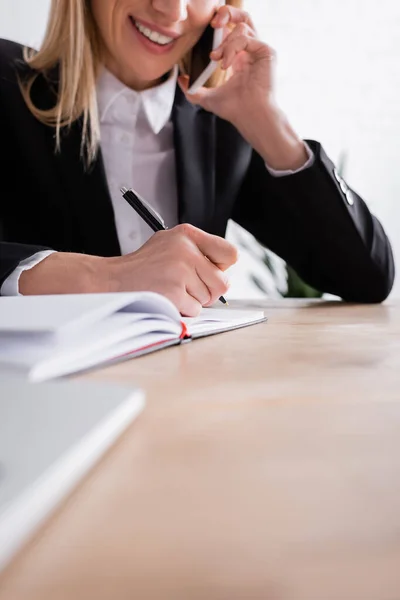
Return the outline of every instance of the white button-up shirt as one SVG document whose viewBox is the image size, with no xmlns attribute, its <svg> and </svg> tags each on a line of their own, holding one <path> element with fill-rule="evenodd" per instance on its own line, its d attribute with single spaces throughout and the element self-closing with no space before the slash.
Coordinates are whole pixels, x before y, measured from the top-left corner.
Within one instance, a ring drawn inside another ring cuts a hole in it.
<svg viewBox="0 0 400 600">
<path fill-rule="evenodd" d="M 178 224 L 178 205 L 175 154 L 173 135 L 172 113 L 179 67 L 175 67 L 168 79 L 160 85 L 141 92 L 137 92 L 127 87 L 105 69 L 102 73 L 97 84 L 97 94 L 100 124 L 101 147 L 109 190 L 114 212 L 117 233 L 122 254 L 133 252 L 142 246 L 154 232 L 150 228 L 128 204 L 123 198 L 120 191 L 121 187 L 133 188 L 162 216 L 168 229 Z M 1 295 L 19 295 L 19 277 L 24 270 L 32 268 L 54 251 L 49 250 L 37 253 L 21 262 L 4 282 L 1 288 Z M 276 171 L 265 165 L 271 174 L 278 177 L 293 174 L 295 171 Z M 309 159 L 299 171 L 313 165 L 314 157 L 307 145 Z"/>
<path fill-rule="evenodd" d="M 133 188 L 162 216 L 168 229 L 178 224 L 178 208 L 177 185 L 173 128 L 171 117 L 176 87 L 177 67 L 167 81 L 158 86 L 142 92 L 137 92 L 125 86 L 109 72 L 103 72 L 98 84 L 98 98 L 102 152 L 108 185 L 114 211 L 117 232 L 122 254 L 126 254 L 136 250 L 144 244 L 154 232 L 129 205 L 123 198 L 120 191 L 121 187 Z"/>
</svg>

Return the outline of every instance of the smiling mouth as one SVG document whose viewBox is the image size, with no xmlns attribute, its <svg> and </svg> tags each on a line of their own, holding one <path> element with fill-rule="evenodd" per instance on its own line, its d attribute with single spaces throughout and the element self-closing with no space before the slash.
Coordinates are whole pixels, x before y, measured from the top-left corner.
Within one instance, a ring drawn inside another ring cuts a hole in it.
<svg viewBox="0 0 400 600">
<path fill-rule="evenodd" d="M 175 40 L 175 38 L 169 37 L 152 30 L 147 27 L 143 25 L 132 17 L 129 17 L 132 23 L 139 33 L 152 42 L 162 47 L 172 44 Z"/>
</svg>

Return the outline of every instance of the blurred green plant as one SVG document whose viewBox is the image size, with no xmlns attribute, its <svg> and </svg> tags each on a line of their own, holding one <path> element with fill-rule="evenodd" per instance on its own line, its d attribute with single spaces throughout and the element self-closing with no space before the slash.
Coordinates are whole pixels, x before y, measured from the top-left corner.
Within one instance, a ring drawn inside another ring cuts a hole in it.
<svg viewBox="0 0 400 600">
<path fill-rule="evenodd" d="M 297 273 L 294 269 L 287 265 L 287 283 L 288 287 L 287 292 L 283 294 L 283 297 L 288 298 L 322 298 L 323 293 L 315 289 L 304 282 Z"/>
<path fill-rule="evenodd" d="M 246 275 L 249 289 L 257 289 L 268 297 L 275 298 L 319 298 L 323 296 L 322 292 L 307 284 L 290 265 L 256 240 L 252 235 L 236 223 L 231 221 L 229 231 L 230 241 L 236 245 L 246 260 Z M 343 179 L 347 164 L 347 153 L 343 152 L 338 156 L 337 169 Z"/>
</svg>

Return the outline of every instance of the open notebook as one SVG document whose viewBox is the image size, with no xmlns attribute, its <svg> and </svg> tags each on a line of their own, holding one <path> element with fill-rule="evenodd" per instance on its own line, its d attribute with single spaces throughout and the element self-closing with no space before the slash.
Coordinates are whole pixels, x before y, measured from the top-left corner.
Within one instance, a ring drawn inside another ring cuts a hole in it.
<svg viewBox="0 0 400 600">
<path fill-rule="evenodd" d="M 166 297 L 150 292 L 71 295 L 25 296 L 0 298 L 0 364 L 24 371 L 32 381 L 41 381 L 140 355 L 196 338 L 231 330 L 266 320 L 263 311 L 252 311 L 234 310 L 228 307 L 203 309 L 199 318 L 182 318 L 176 308 Z"/>
</svg>

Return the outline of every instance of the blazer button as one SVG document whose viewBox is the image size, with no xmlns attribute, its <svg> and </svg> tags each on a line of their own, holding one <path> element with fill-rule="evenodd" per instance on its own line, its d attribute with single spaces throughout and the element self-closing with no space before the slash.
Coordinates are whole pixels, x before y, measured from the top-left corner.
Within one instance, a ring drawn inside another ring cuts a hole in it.
<svg viewBox="0 0 400 600">
<path fill-rule="evenodd" d="M 343 193 L 344 194 L 346 194 L 348 189 L 348 186 L 340 175 L 336 168 L 334 170 L 334 176 L 337 182 L 338 182 Z"/>
<path fill-rule="evenodd" d="M 346 199 L 349 205 L 352 206 L 354 205 L 354 195 L 351 191 L 350 189 L 347 189 L 346 195 Z"/>
</svg>

